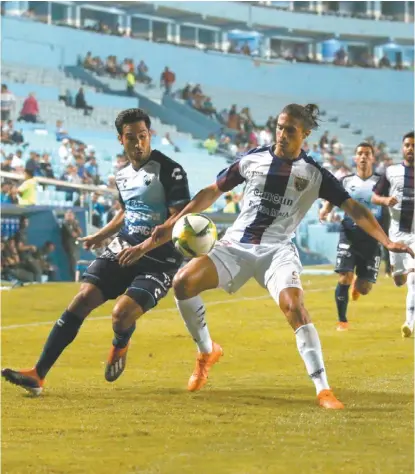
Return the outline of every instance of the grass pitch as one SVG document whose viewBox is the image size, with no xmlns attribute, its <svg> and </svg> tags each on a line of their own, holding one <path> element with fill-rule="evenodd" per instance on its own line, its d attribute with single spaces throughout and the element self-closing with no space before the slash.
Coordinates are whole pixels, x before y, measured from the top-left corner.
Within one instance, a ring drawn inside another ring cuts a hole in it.
<svg viewBox="0 0 415 474">
<path fill-rule="evenodd" d="M 336 318 L 333 292 L 336 276 L 303 276 L 306 304 L 320 333 L 330 383 L 347 410 L 331 412 L 317 408 L 313 384 L 306 375 L 292 332 L 278 308 L 253 281 L 232 297 L 218 290 L 204 294 L 212 337 L 224 347 L 225 357 L 212 370 L 208 385 L 199 393 L 186 393 L 186 384 L 194 365 L 195 349 L 174 306 L 171 294 L 152 312 L 142 318 L 134 335 L 126 371 L 117 382 L 110 384 L 103 379 L 104 366 L 112 336 L 110 320 L 96 317 L 110 315 L 111 303 L 97 310 L 83 326 L 77 339 L 64 353 L 47 378 L 46 390 L 40 398 L 31 398 L 14 386 L 2 383 L 2 473 L 79 473 L 106 474 L 149 473 L 172 474 L 341 473 L 413 473 L 413 340 L 401 340 L 400 327 L 404 317 L 406 288 L 399 289 L 382 277 L 370 295 L 348 306 L 352 328 L 347 334 L 334 331 Z M 52 284 L 18 289 L 2 293 L 2 365 L 16 368 L 33 366 L 51 327 L 77 289 L 77 284 Z"/>
</svg>

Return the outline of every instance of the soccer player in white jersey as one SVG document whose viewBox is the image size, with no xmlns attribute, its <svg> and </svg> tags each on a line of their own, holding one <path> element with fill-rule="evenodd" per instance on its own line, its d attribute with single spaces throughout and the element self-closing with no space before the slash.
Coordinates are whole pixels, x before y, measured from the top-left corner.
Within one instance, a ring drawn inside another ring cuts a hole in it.
<svg viewBox="0 0 415 474">
<path fill-rule="evenodd" d="M 389 166 L 384 175 L 375 186 L 372 202 L 379 205 L 387 206 L 390 212 L 391 220 L 389 235 L 391 239 L 403 242 L 415 250 L 414 217 L 414 131 L 406 134 L 403 138 L 402 150 L 403 156 L 403 163 Z M 397 286 L 407 284 L 406 319 L 401 328 L 402 337 L 410 337 L 414 331 L 415 311 L 415 260 L 406 254 L 401 255 L 391 254 L 390 259 L 394 281 Z"/>
<path fill-rule="evenodd" d="M 300 222 L 315 200 L 321 197 L 344 209 L 365 231 L 392 251 L 404 252 L 410 251 L 406 245 L 391 243 L 370 211 L 350 197 L 335 177 L 315 163 L 301 148 L 303 140 L 318 126 L 318 107 L 312 104 L 305 106 L 292 104 L 285 107 L 278 117 L 276 131 L 276 145 L 254 149 L 219 174 L 215 183 L 200 191 L 179 215 L 202 211 L 210 206 L 225 192 L 244 182 L 246 186 L 240 214 L 221 240 L 217 242 L 209 254 L 192 260 L 176 274 L 173 283 L 177 305 L 187 327 L 198 347 L 198 354 L 195 369 L 188 382 L 188 391 L 200 390 L 206 383 L 209 369 L 222 356 L 222 348 L 211 339 L 205 317 L 205 309 L 200 293 L 206 290 L 220 287 L 231 293 L 235 292 L 252 277 L 268 290 L 285 315 L 294 331 L 299 352 L 315 385 L 320 405 L 326 408 L 341 409 L 344 405 L 336 399 L 328 384 L 319 337 L 317 332 L 304 305 L 300 274 L 302 269 L 297 250 L 291 239 Z M 172 227 L 177 220 L 174 215 L 166 224 L 157 227 L 148 241 L 134 248 L 124 250 L 119 258 L 120 264 L 128 265 L 140 258 L 144 252 L 171 239 Z"/>
<path fill-rule="evenodd" d="M 366 295 L 372 290 L 372 284 L 376 283 L 381 259 L 381 247 L 378 241 L 372 238 L 365 232 L 346 214 L 343 220 L 338 245 L 335 271 L 339 274 L 338 284 L 335 291 L 335 297 L 338 314 L 338 320 L 337 331 L 348 331 L 347 311 L 350 285 L 352 285 L 351 295 L 353 300 L 357 300 L 360 295 Z M 351 197 L 369 208 L 380 223 L 383 215 L 382 206 L 372 204 L 371 199 L 374 187 L 379 180 L 381 176 L 373 173 L 374 153 L 372 145 L 366 142 L 362 142 L 357 145 L 355 153 L 356 173 L 345 176 L 340 181 Z M 320 210 L 320 220 L 324 221 L 335 205 L 327 201 Z"/>
</svg>

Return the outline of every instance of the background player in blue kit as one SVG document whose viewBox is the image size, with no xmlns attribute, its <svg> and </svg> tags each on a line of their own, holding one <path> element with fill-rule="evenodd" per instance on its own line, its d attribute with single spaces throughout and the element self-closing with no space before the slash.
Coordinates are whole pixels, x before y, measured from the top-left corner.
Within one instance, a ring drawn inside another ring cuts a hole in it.
<svg viewBox="0 0 415 474">
<path fill-rule="evenodd" d="M 352 285 L 352 299 L 356 300 L 360 294 L 366 295 L 372 290 L 372 284 L 376 283 L 381 259 L 381 247 L 378 241 L 371 237 L 364 231 L 346 214 L 343 219 L 337 251 L 337 255 L 335 271 L 340 275 L 335 292 L 335 297 L 338 313 L 338 323 L 337 330 L 344 331 L 348 329 L 347 311 L 350 285 Z M 357 145 L 355 153 L 356 173 L 343 177 L 340 181 L 352 198 L 369 208 L 380 224 L 382 217 L 382 207 L 371 203 L 371 199 L 374 187 L 379 180 L 380 176 L 373 173 L 374 155 L 373 147 L 369 143 L 363 142 Z M 320 211 L 320 220 L 324 221 L 335 206 L 327 201 Z"/>
<path fill-rule="evenodd" d="M 84 320 L 90 312 L 109 299 L 115 299 L 121 295 L 112 312 L 114 338 L 105 371 L 105 378 L 109 381 L 115 381 L 124 370 L 129 341 L 135 329 L 136 319 L 156 305 L 159 299 L 165 296 L 171 286 L 172 279 L 182 262 L 182 257 L 170 242 L 150 252 L 136 264 L 129 267 L 121 266 L 118 261 L 118 255 L 122 250 L 141 243 L 150 236 L 155 226 L 163 223 L 182 209 L 190 199 L 186 174 L 181 166 L 158 151 L 151 149 L 150 118 L 142 109 L 129 109 L 120 113 L 115 122 L 119 140 L 130 163 L 116 174 L 116 181 L 122 208 L 107 225 L 96 233 L 82 239 L 86 248 L 91 249 L 98 246 L 106 239 L 117 234 L 101 256 L 92 262 L 84 274 L 80 290 L 51 330 L 39 360 L 33 369 L 16 371 L 11 369 L 4 369 L 1 374 L 10 382 L 20 386 L 37 395 L 41 393 L 45 377 L 62 352 L 75 338 Z"/>
</svg>

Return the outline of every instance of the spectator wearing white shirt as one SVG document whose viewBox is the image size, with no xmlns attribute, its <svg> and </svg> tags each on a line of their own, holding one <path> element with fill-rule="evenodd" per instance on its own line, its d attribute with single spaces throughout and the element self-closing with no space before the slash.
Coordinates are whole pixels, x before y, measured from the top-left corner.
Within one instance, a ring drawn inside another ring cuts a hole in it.
<svg viewBox="0 0 415 474">
<path fill-rule="evenodd" d="M 258 135 L 258 145 L 261 146 L 267 146 L 271 144 L 272 142 L 272 135 L 269 129 L 265 128 L 261 130 Z"/>
<path fill-rule="evenodd" d="M 10 120 L 12 111 L 14 111 L 15 107 L 16 101 L 14 94 L 8 90 L 7 84 L 2 84 L 1 89 L 1 120 Z"/>
<path fill-rule="evenodd" d="M 11 163 L 11 167 L 14 169 L 19 169 L 23 167 L 24 167 L 24 161 L 22 157 L 22 152 L 21 150 L 17 150 L 15 155 L 14 155 Z"/>
<path fill-rule="evenodd" d="M 60 146 L 58 150 L 58 156 L 59 154 L 60 161 L 62 164 L 66 165 L 72 161 L 73 159 L 72 151 L 71 150 L 70 143 L 69 139 L 66 138 L 62 140 L 62 144 Z"/>
</svg>

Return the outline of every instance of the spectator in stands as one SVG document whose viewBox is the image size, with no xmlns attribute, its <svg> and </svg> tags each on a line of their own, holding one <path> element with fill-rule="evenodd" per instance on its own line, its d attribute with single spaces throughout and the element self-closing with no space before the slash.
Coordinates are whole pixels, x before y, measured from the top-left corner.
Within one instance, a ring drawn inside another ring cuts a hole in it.
<svg viewBox="0 0 415 474">
<path fill-rule="evenodd" d="M 0 200 L 2 204 L 9 204 L 13 203 L 11 201 L 10 192 L 11 186 L 10 182 L 4 181 L 1 184 L 1 191 Z"/>
<path fill-rule="evenodd" d="M 224 199 L 225 197 L 225 206 L 222 210 L 223 213 L 235 214 L 240 212 L 239 206 L 237 202 L 235 201 L 234 196 L 230 193 L 226 193 Z"/>
<path fill-rule="evenodd" d="M 127 165 L 128 167 L 129 162 L 127 158 L 127 157 L 122 154 L 119 154 L 118 156 L 117 154 L 115 168 L 116 172 L 117 172 L 126 167 Z"/>
<path fill-rule="evenodd" d="M 85 57 L 83 63 L 83 67 L 88 70 L 95 71 L 95 61 L 93 60 L 92 53 L 89 51 Z"/>
<path fill-rule="evenodd" d="M 319 147 L 321 151 L 328 149 L 329 141 L 329 132 L 327 131 L 326 130 L 320 139 L 319 143 Z"/>
<path fill-rule="evenodd" d="M 152 81 L 151 77 L 148 74 L 148 67 L 145 62 L 142 60 L 138 63 L 137 70 L 137 78 L 138 82 L 150 85 Z"/>
<path fill-rule="evenodd" d="M 11 164 L 12 168 L 16 170 L 24 167 L 23 153 L 22 150 L 18 149 L 13 157 Z"/>
<path fill-rule="evenodd" d="M 244 46 L 242 48 L 241 52 L 242 54 L 250 56 L 251 54 L 251 52 L 248 42 L 245 42 Z"/>
<path fill-rule="evenodd" d="M 56 248 L 54 243 L 50 241 L 46 241 L 44 245 L 40 248 L 36 254 L 37 259 L 39 262 L 42 270 L 42 274 L 46 276 L 48 281 L 56 281 L 56 277 L 57 267 L 53 263 L 51 259 L 51 255 L 55 250 Z"/>
<path fill-rule="evenodd" d="M 1 244 L 1 270 L 2 278 L 9 281 L 17 280 L 23 283 L 28 282 L 34 282 L 34 277 L 33 273 L 21 267 L 20 259 L 15 243 L 13 239 L 5 240 L 2 239 Z"/>
<path fill-rule="evenodd" d="M 18 130 L 15 130 L 12 121 L 9 121 L 8 125 L 9 129 L 9 136 L 12 142 L 12 144 L 21 146 L 25 149 L 29 144 L 25 142 L 22 129 Z"/>
<path fill-rule="evenodd" d="M 126 76 L 126 88 L 127 92 L 129 95 L 134 96 L 135 94 L 135 89 L 136 79 L 134 73 L 131 71 L 129 71 Z"/>
<path fill-rule="evenodd" d="M 40 157 L 41 156 L 37 153 L 32 151 L 31 153 L 30 151 L 30 157 L 28 161 L 26 163 L 26 170 L 30 171 L 33 175 L 34 176 L 41 176 Z"/>
<path fill-rule="evenodd" d="M 92 205 L 92 225 L 96 227 L 101 228 L 103 225 L 103 217 L 105 213 L 108 208 L 103 203 L 101 198 L 98 193 L 93 193 L 91 197 Z"/>
<path fill-rule="evenodd" d="M 34 245 L 29 245 L 28 242 L 27 230 L 30 222 L 26 216 L 22 215 L 19 220 L 19 231 L 13 236 L 11 244 L 11 249 L 14 253 L 17 250 L 20 261 L 20 266 L 34 275 L 34 280 L 41 283 L 42 270 L 39 261 L 35 257 L 38 248 Z"/>
<path fill-rule="evenodd" d="M 11 139 L 9 131 L 9 127 L 5 124 L 2 123 L 1 128 L 1 143 L 9 145 L 12 145 L 13 143 L 12 139 Z"/>
<path fill-rule="evenodd" d="M 237 111 L 235 103 L 231 108 L 228 115 L 228 120 L 227 127 L 236 130 L 240 131 L 240 120 L 239 115 Z"/>
<path fill-rule="evenodd" d="M 165 91 L 165 94 L 170 95 L 171 95 L 173 85 L 175 82 L 176 78 L 174 73 L 166 66 L 160 78 L 160 87 L 164 87 Z"/>
<path fill-rule="evenodd" d="M 12 166 L 13 154 L 8 154 L 7 157 L 4 153 L 4 151 L 2 151 L 2 154 L 4 158 L 0 166 L 1 170 L 3 171 L 12 172 L 13 170 Z"/>
<path fill-rule="evenodd" d="M 11 116 L 15 109 L 16 100 L 14 95 L 8 88 L 7 84 L 1 84 L 1 120 L 10 120 Z"/>
<path fill-rule="evenodd" d="M 388 58 L 385 53 L 380 60 L 379 63 L 379 68 L 391 68 L 391 64 L 389 58 Z"/>
<path fill-rule="evenodd" d="M 69 260 L 70 274 L 73 280 L 75 279 L 75 274 L 77 261 L 79 260 L 80 248 L 78 241 L 78 238 L 82 236 L 82 231 L 80 226 L 72 210 L 65 211 L 64 220 L 62 226 L 62 241 L 63 247 L 67 255 Z"/>
<path fill-rule="evenodd" d="M 344 48 L 342 46 L 335 54 L 335 58 L 333 62 L 333 64 L 341 66 L 343 66 L 347 65 L 347 54 Z"/>
<path fill-rule="evenodd" d="M 66 89 L 64 94 L 60 94 L 58 97 L 58 101 L 63 101 L 66 107 L 73 107 L 73 100 L 72 91 L 71 93 L 70 89 Z"/>
<path fill-rule="evenodd" d="M 30 93 L 28 97 L 25 99 L 19 118 L 16 120 L 21 121 L 21 120 L 32 123 L 35 123 L 39 121 L 38 114 L 39 116 L 39 108 L 38 103 L 35 97 L 34 93 Z"/>
<path fill-rule="evenodd" d="M 258 145 L 261 146 L 267 146 L 271 144 L 273 140 L 272 134 L 270 129 L 266 127 L 259 131 L 258 138 Z"/>
<path fill-rule="evenodd" d="M 115 78 L 117 74 L 118 70 L 117 69 L 117 63 L 116 56 L 113 56 L 111 55 L 107 57 L 105 65 L 105 70 L 111 77 Z"/>
<path fill-rule="evenodd" d="M 92 178 L 94 183 L 94 184 L 98 184 L 99 180 L 98 171 L 98 166 L 95 154 L 93 154 L 88 160 L 85 165 L 85 170 L 88 176 Z"/>
<path fill-rule="evenodd" d="M 83 87 L 80 87 L 75 97 L 75 108 L 84 110 L 84 115 L 89 115 L 89 113 L 93 111 L 93 107 L 88 105 L 85 99 Z"/>
<path fill-rule="evenodd" d="M 348 175 L 351 173 L 351 169 L 347 167 L 344 163 L 341 163 L 339 167 L 335 173 L 334 174 L 335 177 L 339 180 Z"/>
<path fill-rule="evenodd" d="M 317 143 L 313 144 L 312 149 L 308 154 L 312 159 L 318 163 L 321 163 L 322 161 L 322 156 L 320 152 L 317 144 L 315 144 Z"/>
<path fill-rule="evenodd" d="M 181 97 L 184 101 L 188 101 L 191 97 L 191 84 L 189 83 L 187 83 L 185 87 L 182 89 L 181 93 Z"/>
<path fill-rule="evenodd" d="M 29 169 L 25 169 L 24 174 L 24 180 L 22 184 L 18 188 L 19 201 L 19 205 L 25 206 L 30 205 L 35 205 L 36 203 L 37 191 L 36 187 L 37 187 L 36 181 L 34 177 L 33 171 Z"/>
<path fill-rule="evenodd" d="M 269 130 L 275 130 L 276 126 L 276 122 L 275 117 L 271 116 L 270 115 L 265 125 L 265 127 Z"/>
<path fill-rule="evenodd" d="M 117 190 L 116 180 L 114 175 L 110 175 L 109 177 L 108 175 L 108 179 L 106 187 L 109 189 Z"/>
<path fill-rule="evenodd" d="M 56 123 L 56 139 L 59 143 L 60 142 L 65 139 L 69 139 L 70 138 L 68 134 L 68 133 L 63 126 L 63 121 L 61 120 L 57 120 Z"/>
<path fill-rule="evenodd" d="M 40 162 L 41 175 L 46 178 L 55 179 L 54 174 L 52 166 L 50 162 L 50 157 L 48 153 L 44 153 Z"/>
<path fill-rule="evenodd" d="M 218 143 L 216 139 L 214 134 L 210 134 L 208 138 L 204 141 L 203 146 L 208 152 L 210 155 L 215 154 L 216 151 L 218 147 Z"/>
<path fill-rule="evenodd" d="M 9 195 L 10 195 L 11 204 L 18 205 L 19 203 L 18 187 L 16 185 L 12 185 L 10 191 Z"/>
<path fill-rule="evenodd" d="M 73 157 L 70 145 L 70 142 L 68 138 L 64 138 L 58 150 L 58 154 L 60 159 L 61 164 L 65 165 L 72 161 Z"/>
<path fill-rule="evenodd" d="M 107 225 L 108 224 L 122 207 L 120 201 L 117 199 L 115 199 L 112 205 L 108 211 L 106 221 Z"/>
<path fill-rule="evenodd" d="M 206 97 L 202 105 L 202 108 L 199 110 L 203 113 L 209 116 L 210 117 L 215 117 L 216 115 L 216 110 L 213 105 L 212 101 L 210 97 Z"/>
</svg>

